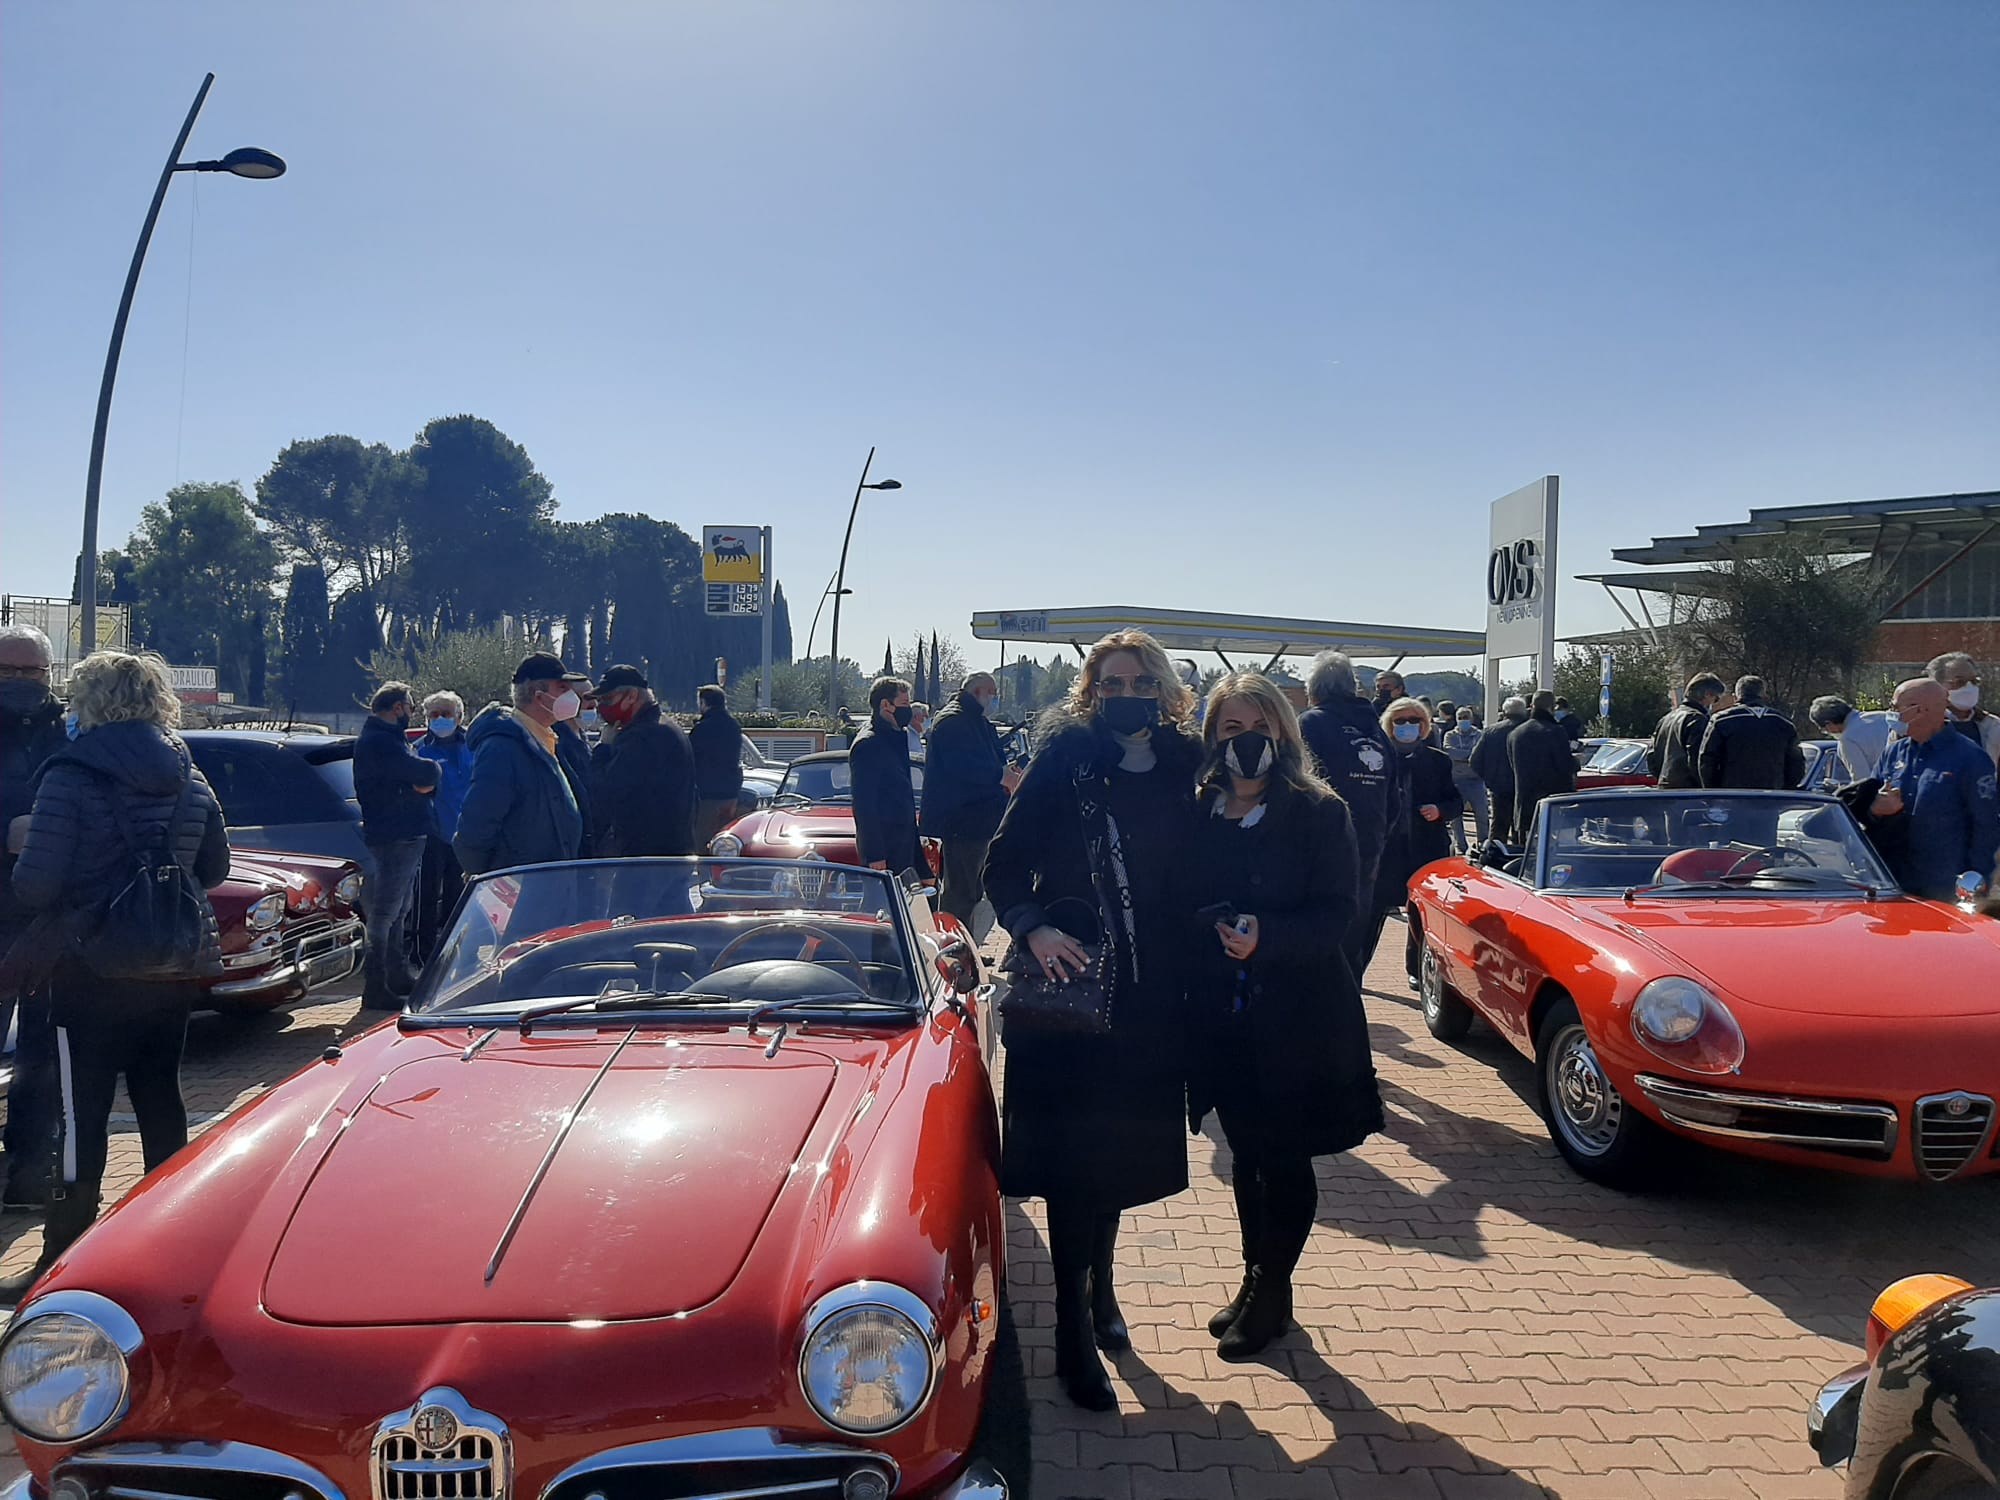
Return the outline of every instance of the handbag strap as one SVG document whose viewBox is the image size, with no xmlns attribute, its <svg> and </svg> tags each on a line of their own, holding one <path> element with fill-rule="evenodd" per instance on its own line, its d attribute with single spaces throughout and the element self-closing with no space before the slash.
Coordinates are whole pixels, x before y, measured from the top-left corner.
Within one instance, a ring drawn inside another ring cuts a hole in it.
<svg viewBox="0 0 2000 1500">
<path fill-rule="evenodd" d="M 151 867 L 141 850 L 133 824 L 130 805 L 118 780 L 107 772 L 90 768 L 103 780 L 118 831 L 135 866 Z M 184 780 L 174 806 L 167 819 L 162 838 L 162 850 L 173 862 L 178 863 L 174 847 L 176 829 L 192 795 L 193 777 L 191 772 Z"/>
</svg>

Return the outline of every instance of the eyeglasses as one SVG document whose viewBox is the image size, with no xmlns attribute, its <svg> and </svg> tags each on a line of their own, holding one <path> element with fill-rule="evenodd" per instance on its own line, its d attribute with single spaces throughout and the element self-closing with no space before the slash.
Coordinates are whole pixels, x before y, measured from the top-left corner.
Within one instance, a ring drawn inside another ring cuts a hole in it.
<svg viewBox="0 0 2000 1500">
<path fill-rule="evenodd" d="M 1110 675 L 1097 678 L 1096 687 L 1099 696 L 1115 698 L 1129 695 L 1147 699 L 1158 698 L 1163 682 L 1159 677 L 1151 675 L 1139 675 L 1130 679 L 1117 675 Z"/>
<path fill-rule="evenodd" d="M 0 663 L 0 680 L 31 680 L 44 683 L 48 680 L 49 668 L 45 666 L 8 664 Z"/>
<path fill-rule="evenodd" d="M 1421 727 L 1423 723 L 1422 718 L 1404 717 L 1391 720 L 1393 726 L 1413 725 Z"/>
</svg>

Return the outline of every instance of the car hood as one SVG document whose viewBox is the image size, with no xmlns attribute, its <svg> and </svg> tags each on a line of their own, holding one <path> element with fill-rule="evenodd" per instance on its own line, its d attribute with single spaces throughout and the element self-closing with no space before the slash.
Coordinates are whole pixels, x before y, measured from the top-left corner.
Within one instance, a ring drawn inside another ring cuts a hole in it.
<svg viewBox="0 0 2000 1500">
<path fill-rule="evenodd" d="M 1965 914 L 1948 905 L 1902 897 L 1879 901 L 1687 895 L 1636 899 L 1630 906 L 1616 898 L 1576 902 L 1587 918 L 1653 947 L 1665 963 L 1661 973 L 1685 973 L 1703 980 L 1732 997 L 1786 1012 L 1847 1017 L 1938 1017 L 1992 1015 L 2000 1002 L 2000 922 Z"/>
<path fill-rule="evenodd" d="M 763 1042 L 637 1038 L 620 1052 L 612 1036 L 553 1033 L 495 1041 L 468 1061 L 453 1052 L 408 1062 L 383 1077 L 311 1174 L 269 1265 L 262 1302 L 271 1316 L 294 1323 L 345 1326 L 423 1323 L 608 1321 L 670 1316 L 695 1310 L 723 1295 L 747 1258 L 835 1085 L 835 1062 L 796 1042 L 767 1059 Z"/>
<path fill-rule="evenodd" d="M 851 805 L 814 805 L 800 807 L 767 809 L 755 837 L 764 844 L 792 843 L 802 844 L 824 840 L 852 840 L 856 833 Z"/>
</svg>

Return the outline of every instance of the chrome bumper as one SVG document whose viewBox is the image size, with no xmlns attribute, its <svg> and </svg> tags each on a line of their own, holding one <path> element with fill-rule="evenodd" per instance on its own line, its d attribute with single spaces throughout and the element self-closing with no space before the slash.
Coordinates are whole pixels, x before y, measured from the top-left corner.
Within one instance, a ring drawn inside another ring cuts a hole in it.
<svg viewBox="0 0 2000 1500">
<path fill-rule="evenodd" d="M 225 998 L 260 995 L 297 986 L 303 991 L 346 977 L 362 964 L 366 941 L 365 927 L 358 921 L 349 921 L 345 926 L 306 937 L 278 966 L 240 979 L 228 980 L 208 987 L 208 994 Z"/>
<path fill-rule="evenodd" d="M 953 1487 L 941 1492 L 938 1500 L 1008 1500 L 1009 1491 L 1004 1478 L 989 1465 L 975 1460 Z M 11 1497 L 0 1497 L 0 1500 L 11 1500 Z"/>
<path fill-rule="evenodd" d="M 1849 1369 L 1830 1381 L 1817 1392 L 1807 1413 L 1808 1439 L 1823 1467 L 1834 1467 L 1852 1459 L 1858 1432 L 1858 1420 L 1862 1396 L 1871 1368 L 1867 1363 Z"/>
<path fill-rule="evenodd" d="M 1646 1097 L 1670 1123 L 1690 1131 L 1718 1137 L 1753 1140 L 1808 1149 L 1825 1150 L 1885 1161 L 1894 1155 L 1899 1129 L 1897 1112 L 1892 1106 L 1865 1102 L 1763 1094 L 1713 1089 L 1642 1073 L 1635 1081 Z"/>
</svg>

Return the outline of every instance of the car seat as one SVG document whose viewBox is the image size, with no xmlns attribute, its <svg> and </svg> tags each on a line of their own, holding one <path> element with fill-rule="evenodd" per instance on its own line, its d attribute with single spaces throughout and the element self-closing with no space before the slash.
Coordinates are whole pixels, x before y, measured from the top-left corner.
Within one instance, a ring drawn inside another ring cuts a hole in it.
<svg viewBox="0 0 2000 1500">
<path fill-rule="evenodd" d="M 1664 859 L 1655 874 L 1654 884 L 1692 883 L 1718 880 L 1730 875 L 1741 876 L 1752 875 L 1768 867 L 1769 859 L 1760 852 L 1725 845 L 1720 847 L 1690 848 L 1678 851 Z"/>
</svg>

